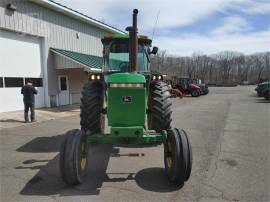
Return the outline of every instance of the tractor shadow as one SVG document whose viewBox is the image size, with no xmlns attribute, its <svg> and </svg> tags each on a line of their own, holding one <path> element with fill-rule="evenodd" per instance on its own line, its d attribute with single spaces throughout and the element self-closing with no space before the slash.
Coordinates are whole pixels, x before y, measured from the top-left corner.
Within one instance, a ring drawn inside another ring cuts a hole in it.
<svg viewBox="0 0 270 202">
<path fill-rule="evenodd" d="M 15 150 L 18 152 L 37 153 L 44 153 L 55 152 L 59 152 L 60 150 L 61 144 L 64 138 L 64 134 L 60 134 L 60 135 L 48 137 L 38 137 L 34 139 L 20 147 Z M 31 160 L 28 161 L 31 162 Z"/>
<path fill-rule="evenodd" d="M 42 196 L 55 195 L 64 196 L 87 195 L 99 195 L 102 190 L 103 183 L 106 182 L 110 183 L 123 182 L 130 180 L 134 181 L 138 186 L 147 191 L 158 192 L 171 192 L 179 189 L 183 186 L 173 185 L 168 181 L 164 168 L 148 168 L 141 170 L 136 173 L 106 173 L 110 158 L 115 157 L 127 156 L 132 157 L 138 157 L 143 156 L 143 153 L 139 153 L 119 154 L 119 149 L 115 148 L 111 145 L 101 145 L 91 144 L 89 151 L 89 160 L 87 176 L 84 183 L 74 186 L 69 186 L 64 183 L 60 177 L 59 164 L 59 153 L 52 159 L 41 160 L 35 159 L 30 159 L 21 163 L 23 164 L 14 168 L 17 169 L 22 169 L 39 170 L 34 177 L 28 181 L 20 192 L 21 195 L 28 195 Z M 61 144 L 64 138 L 64 134 L 51 137 L 40 137 L 33 140 L 17 149 L 18 152 L 41 153 L 57 152 L 60 150 Z M 111 176 L 124 175 L 128 177 L 109 177 Z"/>
<path fill-rule="evenodd" d="M 157 192 L 162 192 L 162 193 L 166 192 L 170 192 L 178 190 L 182 188 L 184 184 L 176 185 L 178 184 L 173 184 L 169 182 L 164 168 L 154 167 L 150 168 L 148 168 L 141 170 L 140 171 L 136 173 L 135 178 L 136 184 L 143 189 L 148 191 Z"/>
</svg>

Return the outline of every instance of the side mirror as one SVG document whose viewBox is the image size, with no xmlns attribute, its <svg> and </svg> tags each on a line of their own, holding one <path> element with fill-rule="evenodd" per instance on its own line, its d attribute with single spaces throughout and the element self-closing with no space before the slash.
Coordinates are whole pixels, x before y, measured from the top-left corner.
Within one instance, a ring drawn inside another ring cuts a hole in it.
<svg viewBox="0 0 270 202">
<path fill-rule="evenodd" d="M 152 54 L 156 55 L 158 51 L 158 47 L 153 47 L 152 52 L 151 50 L 151 54 Z"/>
</svg>

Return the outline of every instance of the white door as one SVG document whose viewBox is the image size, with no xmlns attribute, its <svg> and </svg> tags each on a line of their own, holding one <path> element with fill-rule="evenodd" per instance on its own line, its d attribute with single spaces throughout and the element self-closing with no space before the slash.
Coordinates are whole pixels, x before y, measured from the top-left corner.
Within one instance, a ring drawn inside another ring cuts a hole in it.
<svg viewBox="0 0 270 202">
<path fill-rule="evenodd" d="M 58 78 L 59 93 L 58 96 L 59 94 L 58 104 L 59 106 L 66 105 L 70 104 L 70 96 L 69 92 L 68 77 L 65 75 L 59 75 Z"/>
<path fill-rule="evenodd" d="M 14 32 L 0 30 L 0 78 L 2 81 L 3 85 L 0 85 L 0 112 L 5 112 L 10 111 L 21 110 L 24 108 L 23 101 L 23 97 L 21 94 L 21 88 L 24 83 L 24 81 L 29 79 L 33 80 L 36 87 L 37 87 L 38 93 L 35 97 L 35 103 L 36 107 L 45 107 L 44 97 L 43 76 L 41 57 L 41 39 L 37 37 L 34 37 L 26 35 L 21 35 Z"/>
</svg>

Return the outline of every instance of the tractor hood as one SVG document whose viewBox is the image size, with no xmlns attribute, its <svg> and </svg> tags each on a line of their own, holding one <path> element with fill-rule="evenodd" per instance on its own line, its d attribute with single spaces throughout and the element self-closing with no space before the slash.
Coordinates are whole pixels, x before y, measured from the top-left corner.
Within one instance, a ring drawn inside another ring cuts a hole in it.
<svg viewBox="0 0 270 202">
<path fill-rule="evenodd" d="M 190 88 L 194 88 L 199 89 L 201 88 L 197 85 L 193 84 L 189 84 Z"/>
<path fill-rule="evenodd" d="M 108 121 L 109 126 L 114 127 L 139 127 L 143 128 L 145 123 L 146 105 L 146 90 L 145 85 L 146 81 L 144 76 L 140 74 L 130 73 L 116 73 L 109 76 L 108 81 L 108 103 L 107 107 Z"/>
<path fill-rule="evenodd" d="M 145 77 L 144 76 L 140 74 L 128 73 L 116 73 L 111 75 L 110 75 L 108 79 L 108 83 L 146 83 Z"/>
</svg>

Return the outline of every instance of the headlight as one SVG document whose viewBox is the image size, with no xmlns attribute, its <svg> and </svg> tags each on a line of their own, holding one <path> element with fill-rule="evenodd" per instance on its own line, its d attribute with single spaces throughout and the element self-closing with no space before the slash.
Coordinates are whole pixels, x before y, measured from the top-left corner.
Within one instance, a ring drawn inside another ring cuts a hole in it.
<svg viewBox="0 0 270 202">
<path fill-rule="evenodd" d="M 99 81 L 103 79 L 102 74 L 89 74 L 88 79 L 92 81 Z"/>
<path fill-rule="evenodd" d="M 91 80 L 95 80 L 96 75 L 95 77 L 95 75 L 91 75 Z"/>
<path fill-rule="evenodd" d="M 152 80 L 155 80 L 159 81 L 163 80 L 163 76 L 161 75 L 153 75 L 152 78 Z"/>
</svg>

